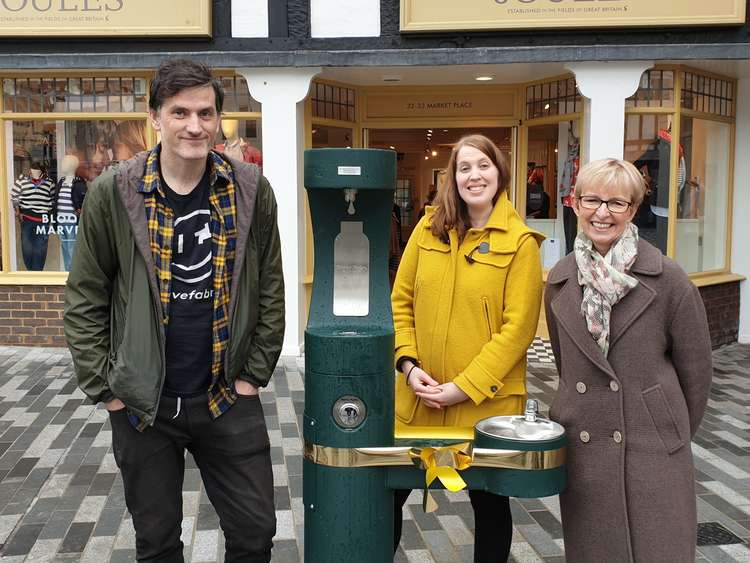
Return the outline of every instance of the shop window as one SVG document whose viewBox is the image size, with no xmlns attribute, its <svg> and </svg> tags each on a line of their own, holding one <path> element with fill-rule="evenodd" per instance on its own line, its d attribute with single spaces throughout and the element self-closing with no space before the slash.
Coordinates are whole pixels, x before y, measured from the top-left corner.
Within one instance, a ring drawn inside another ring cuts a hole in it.
<svg viewBox="0 0 750 563">
<path fill-rule="evenodd" d="M 730 124 L 683 116 L 680 129 L 680 150 L 685 153 L 678 177 L 678 200 L 675 257 L 679 264 L 689 273 L 723 269 L 725 265 L 729 184 L 729 163 L 731 128 Z"/>
<path fill-rule="evenodd" d="M 402 228 L 412 226 L 411 220 L 413 208 L 412 199 L 412 184 L 411 179 L 403 178 L 397 179 L 396 189 L 394 195 L 394 203 L 398 206 L 400 215 L 400 220 Z"/>
<path fill-rule="evenodd" d="M 8 218 L 15 218 L 8 226 L 11 244 L 11 271 L 68 271 L 76 240 L 80 210 L 88 187 L 92 181 L 119 161 L 127 159 L 148 147 L 145 119 L 132 120 L 9 120 L 5 122 L 6 147 L 13 147 L 6 156 L 9 184 Z"/>
<path fill-rule="evenodd" d="M 223 108 L 223 112 L 261 112 L 261 104 L 252 98 L 249 93 L 249 89 L 245 78 L 241 76 L 234 75 L 230 76 L 219 76 L 223 86 L 225 94 Z"/>
<path fill-rule="evenodd" d="M 347 128 L 328 126 L 318 124 L 314 124 L 312 130 L 312 144 L 313 148 L 351 148 L 353 132 L 351 128 Z"/>
<path fill-rule="evenodd" d="M 674 70 L 659 70 L 657 69 L 645 71 L 642 76 L 637 91 L 630 97 L 626 99 L 626 108 L 667 107 L 674 107 Z"/>
<path fill-rule="evenodd" d="M 3 78 L 3 112 L 24 113 L 74 112 L 143 112 L 147 111 L 146 92 L 146 82 L 145 78 L 123 77 L 45 77 L 41 78 Z"/>
<path fill-rule="evenodd" d="M 221 138 L 214 148 L 218 151 L 236 159 L 255 164 L 262 167 L 262 145 L 261 120 L 251 120 L 231 119 L 223 118 L 221 124 Z"/>
<path fill-rule="evenodd" d="M 312 117 L 354 122 L 356 118 L 355 115 L 355 93 L 354 89 L 328 84 L 317 82 L 313 82 L 311 91 Z"/>
<path fill-rule="evenodd" d="M 633 221 L 638 228 L 640 237 L 649 242 L 667 254 L 671 147 L 672 140 L 671 131 L 671 116 L 660 114 L 626 114 L 625 126 L 624 158 L 633 164 L 642 173 L 647 184 L 647 193 L 635 216 Z M 684 146 L 679 148 L 680 160 L 678 167 L 684 176 Z"/>
<path fill-rule="evenodd" d="M 572 196 L 580 160 L 580 143 L 577 133 L 577 122 L 563 121 L 556 123 L 532 126 L 528 127 L 528 136 L 525 177 L 525 215 L 527 224 L 534 229 L 543 233 L 546 238 L 541 249 L 544 268 L 550 268 L 563 256 L 571 252 L 577 231 L 576 217 L 572 209 Z"/>
<path fill-rule="evenodd" d="M 734 82 L 691 72 L 683 72 L 682 77 L 681 106 L 685 109 L 725 117 L 734 117 Z"/>
<path fill-rule="evenodd" d="M 582 98 L 577 89 L 575 78 L 567 78 L 528 86 L 526 90 L 526 118 L 531 119 L 582 112 Z"/>
</svg>

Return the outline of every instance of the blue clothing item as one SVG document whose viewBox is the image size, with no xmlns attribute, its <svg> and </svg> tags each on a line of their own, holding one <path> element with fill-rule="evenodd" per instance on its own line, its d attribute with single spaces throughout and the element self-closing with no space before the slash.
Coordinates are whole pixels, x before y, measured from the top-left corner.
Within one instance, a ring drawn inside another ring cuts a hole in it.
<svg viewBox="0 0 750 563">
<path fill-rule="evenodd" d="M 63 260 L 64 268 L 65 271 L 70 271 L 70 267 L 72 262 L 73 252 L 75 247 L 76 241 L 76 234 L 74 233 L 71 235 L 67 235 L 66 238 L 61 238 L 60 243 Z"/>
<path fill-rule="evenodd" d="M 44 270 L 46 260 L 48 244 L 48 234 L 42 223 L 25 219 L 21 221 L 22 241 L 22 253 L 25 266 L 28 271 L 40 271 Z"/>
</svg>

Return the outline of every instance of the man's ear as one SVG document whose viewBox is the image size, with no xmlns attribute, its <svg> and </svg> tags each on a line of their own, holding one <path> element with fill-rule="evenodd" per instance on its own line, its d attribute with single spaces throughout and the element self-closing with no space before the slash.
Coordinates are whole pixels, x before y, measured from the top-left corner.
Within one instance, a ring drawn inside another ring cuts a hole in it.
<svg viewBox="0 0 750 563">
<path fill-rule="evenodd" d="M 160 130 L 160 123 L 159 110 L 149 109 L 149 117 L 150 117 L 153 128 L 158 131 Z"/>
</svg>

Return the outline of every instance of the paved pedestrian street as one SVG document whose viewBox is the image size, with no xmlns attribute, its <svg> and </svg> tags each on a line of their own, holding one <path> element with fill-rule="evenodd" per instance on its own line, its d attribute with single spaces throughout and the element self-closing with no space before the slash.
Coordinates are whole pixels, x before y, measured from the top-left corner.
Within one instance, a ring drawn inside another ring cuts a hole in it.
<svg viewBox="0 0 750 563">
<path fill-rule="evenodd" d="M 65 349 L 0 348 L 0 561 L 134 561 L 133 525 L 126 511 L 122 485 L 111 450 L 111 434 L 106 410 L 87 404 L 72 378 L 71 358 Z M 706 417 L 693 445 L 696 466 L 700 544 L 695 559 L 720 563 L 750 559 L 750 346 L 732 345 L 716 352 L 714 385 Z M 303 533 L 301 420 L 304 400 L 303 359 L 283 358 L 268 389 L 261 394 L 271 440 L 278 528 L 273 557 L 277 563 L 301 561 Z M 402 545 L 394 560 L 401 562 L 472 562 L 473 517 L 467 494 L 438 494 L 439 509 L 430 515 L 422 513 L 420 493 L 413 493 L 406 508 Z M 515 528 L 511 557 L 517 562 L 564 562 L 561 524 L 557 498 L 535 500 L 512 500 Z M 188 454 L 184 493 L 183 537 L 187 562 L 221 561 L 223 548 L 218 520 L 203 491 L 198 471 Z M 546 412 L 557 381 L 547 346 L 537 341 L 529 354 L 529 392 Z"/>
</svg>

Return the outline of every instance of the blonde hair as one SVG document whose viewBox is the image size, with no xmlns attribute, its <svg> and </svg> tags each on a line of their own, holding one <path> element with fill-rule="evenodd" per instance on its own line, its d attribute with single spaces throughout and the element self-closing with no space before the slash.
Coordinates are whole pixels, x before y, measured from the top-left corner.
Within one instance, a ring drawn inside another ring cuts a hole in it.
<svg viewBox="0 0 750 563">
<path fill-rule="evenodd" d="M 633 207 L 637 207 L 644 199 L 647 187 L 643 176 L 633 164 L 623 160 L 612 158 L 608 158 L 590 162 L 582 167 L 577 176 L 575 188 L 575 196 L 580 197 L 587 188 L 597 185 L 611 185 L 631 193 Z"/>
</svg>

